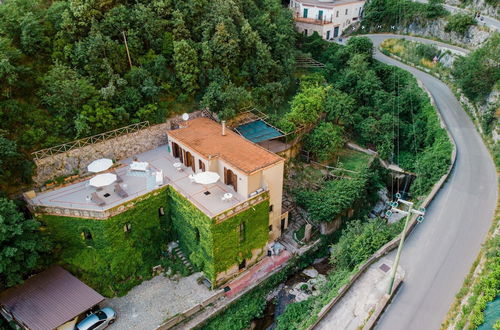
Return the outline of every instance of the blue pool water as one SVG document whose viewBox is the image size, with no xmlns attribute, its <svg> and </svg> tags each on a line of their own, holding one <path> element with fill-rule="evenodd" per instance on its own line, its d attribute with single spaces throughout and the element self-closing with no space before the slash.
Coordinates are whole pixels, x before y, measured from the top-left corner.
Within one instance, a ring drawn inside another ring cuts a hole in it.
<svg viewBox="0 0 500 330">
<path fill-rule="evenodd" d="M 258 120 L 236 127 L 236 130 L 242 135 L 249 140 L 255 143 L 283 136 L 281 132 L 261 120 Z"/>
</svg>

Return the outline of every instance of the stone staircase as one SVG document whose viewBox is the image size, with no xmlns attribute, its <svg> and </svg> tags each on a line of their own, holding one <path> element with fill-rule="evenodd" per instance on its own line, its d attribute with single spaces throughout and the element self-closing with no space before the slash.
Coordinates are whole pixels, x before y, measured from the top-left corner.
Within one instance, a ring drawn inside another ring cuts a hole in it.
<svg viewBox="0 0 500 330">
<path fill-rule="evenodd" d="M 173 250 L 176 255 L 180 258 L 182 262 L 188 269 L 191 273 L 194 273 L 194 269 L 191 263 L 188 258 L 187 258 L 179 247 L 175 247 Z"/>
<path fill-rule="evenodd" d="M 285 231 L 280 237 L 279 242 L 284 245 L 287 250 L 294 254 L 297 253 L 301 246 L 294 238 L 294 232 L 296 231 L 306 224 L 307 222 L 300 212 L 295 206 L 289 210 L 289 218 L 288 227 Z"/>
</svg>

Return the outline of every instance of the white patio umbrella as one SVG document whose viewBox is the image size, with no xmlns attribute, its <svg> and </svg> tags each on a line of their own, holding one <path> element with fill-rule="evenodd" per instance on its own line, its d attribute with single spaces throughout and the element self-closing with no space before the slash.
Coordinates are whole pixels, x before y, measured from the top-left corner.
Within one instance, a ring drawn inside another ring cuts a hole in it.
<svg viewBox="0 0 500 330">
<path fill-rule="evenodd" d="M 107 186 L 111 184 L 117 180 L 117 176 L 115 174 L 109 173 L 103 173 L 105 174 L 101 174 L 97 175 L 91 179 L 90 180 L 90 185 L 97 188 Z"/>
<path fill-rule="evenodd" d="M 111 159 L 103 158 L 102 159 L 98 159 L 94 161 L 87 166 L 88 171 L 91 172 L 96 173 L 104 171 L 108 169 L 112 166 L 113 163 Z"/>
<path fill-rule="evenodd" d="M 205 172 L 198 173 L 194 175 L 194 182 L 204 185 L 212 184 L 218 181 L 220 178 L 219 174 L 214 172 L 207 171 Z"/>
</svg>

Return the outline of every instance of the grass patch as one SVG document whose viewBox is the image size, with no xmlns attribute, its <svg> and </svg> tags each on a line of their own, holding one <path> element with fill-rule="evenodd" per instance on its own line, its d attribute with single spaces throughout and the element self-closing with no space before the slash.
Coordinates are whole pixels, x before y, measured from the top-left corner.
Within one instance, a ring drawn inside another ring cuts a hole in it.
<svg viewBox="0 0 500 330">
<path fill-rule="evenodd" d="M 364 153 L 349 149 L 342 149 L 338 154 L 337 162 L 333 165 L 336 167 L 343 168 L 350 171 L 359 171 L 368 164 L 372 156 L 368 155 Z"/>
<path fill-rule="evenodd" d="M 426 71 L 437 75 L 440 79 L 444 78 L 449 79 L 451 75 L 451 68 L 444 65 L 439 61 L 435 62 L 433 58 L 437 57 L 440 61 L 445 56 L 457 57 L 448 50 L 444 51 L 434 46 L 404 39 L 392 38 L 394 39 L 387 39 L 382 42 L 380 46 L 382 52 L 389 56 L 396 56 L 400 58 L 405 62 L 418 67 Z"/>
</svg>

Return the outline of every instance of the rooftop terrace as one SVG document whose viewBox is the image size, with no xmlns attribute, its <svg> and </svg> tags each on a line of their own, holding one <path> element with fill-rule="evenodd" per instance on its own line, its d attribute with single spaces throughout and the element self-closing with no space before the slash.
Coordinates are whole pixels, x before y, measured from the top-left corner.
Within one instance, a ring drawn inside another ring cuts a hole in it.
<svg viewBox="0 0 500 330">
<path fill-rule="evenodd" d="M 30 204 L 36 208 L 37 212 L 44 213 L 92 218 L 106 218 L 110 216 L 110 211 L 118 206 L 122 205 L 129 201 L 165 186 L 169 185 L 189 200 L 204 213 L 211 218 L 236 207 L 242 203 L 246 204 L 240 208 L 246 207 L 247 198 L 242 196 L 233 190 L 233 188 L 220 182 L 206 186 L 191 182 L 189 175 L 194 173 L 191 169 L 183 166 L 183 170 L 179 171 L 172 165 L 180 160 L 172 157 L 168 152 L 166 145 L 135 156 L 140 162 L 149 162 L 149 170 L 145 172 L 130 171 L 129 165 L 133 160 L 129 158 L 120 162 L 122 166 L 116 169 L 116 173 L 124 181 L 119 184 L 129 197 L 120 197 L 118 193 L 114 191 L 114 184 L 106 187 L 99 191 L 89 185 L 87 180 L 39 193 L 35 197 L 30 199 Z M 164 181 L 162 185 L 156 185 L 155 172 L 162 170 Z M 90 199 L 94 191 L 106 205 L 100 206 Z M 223 200 L 224 193 L 231 193 L 234 197 L 230 200 Z"/>
</svg>

